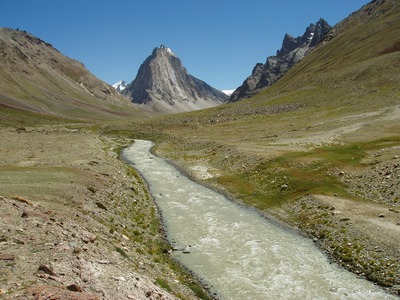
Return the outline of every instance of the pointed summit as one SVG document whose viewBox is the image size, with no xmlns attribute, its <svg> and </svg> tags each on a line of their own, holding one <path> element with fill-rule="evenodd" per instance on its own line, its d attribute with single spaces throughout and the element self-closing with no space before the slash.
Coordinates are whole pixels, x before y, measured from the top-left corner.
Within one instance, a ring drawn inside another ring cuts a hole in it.
<svg viewBox="0 0 400 300">
<path fill-rule="evenodd" d="M 166 53 L 170 54 L 171 55 L 176 56 L 170 48 L 166 47 L 164 46 L 166 45 L 161 44 L 159 48 L 155 48 L 155 50 L 166 51 Z"/>
<path fill-rule="evenodd" d="M 219 105 L 228 98 L 225 94 L 213 88 L 204 82 L 190 75 L 183 66 L 180 60 L 171 49 L 162 45 L 153 50 L 151 55 L 146 59 L 140 67 L 136 77 L 127 87 L 122 93 L 130 97 L 133 103 L 143 105 L 155 111 L 163 113 L 173 113 L 196 110 Z"/>
</svg>

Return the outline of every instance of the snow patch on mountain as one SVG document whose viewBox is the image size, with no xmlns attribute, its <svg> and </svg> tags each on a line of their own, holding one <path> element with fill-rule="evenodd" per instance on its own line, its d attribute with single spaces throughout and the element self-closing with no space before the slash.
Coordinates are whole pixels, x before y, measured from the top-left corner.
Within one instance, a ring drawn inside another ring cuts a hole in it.
<svg viewBox="0 0 400 300">
<path fill-rule="evenodd" d="M 122 91 L 127 87 L 128 83 L 122 80 L 119 81 L 111 86 L 114 87 L 117 91 L 121 92 Z"/>
<path fill-rule="evenodd" d="M 233 89 L 231 90 L 221 90 L 221 92 L 222 92 L 228 96 L 231 96 L 235 90 Z"/>
</svg>

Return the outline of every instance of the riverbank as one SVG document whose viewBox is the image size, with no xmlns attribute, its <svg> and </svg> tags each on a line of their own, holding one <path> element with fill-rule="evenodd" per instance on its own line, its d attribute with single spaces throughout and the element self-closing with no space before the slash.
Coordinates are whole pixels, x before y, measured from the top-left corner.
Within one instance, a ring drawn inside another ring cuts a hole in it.
<svg viewBox="0 0 400 300">
<path fill-rule="evenodd" d="M 2 221 L 0 225 L 0 299 L 38 299 L 44 295 L 53 299 L 192 299 L 199 297 L 207 297 L 195 278 L 172 260 L 168 254 L 170 247 L 164 240 L 155 206 L 138 174 L 118 158 L 121 147 L 131 144 L 132 140 L 122 138 L 102 136 L 85 125 L 28 127 L 18 131 L 14 128 L 1 128 L 0 165 L 0 215 Z"/>
<path fill-rule="evenodd" d="M 391 146 L 389 140 L 384 147 L 378 145 L 381 155 L 377 156 L 376 148 L 363 155 L 363 168 L 328 165 L 324 168 L 322 164 L 316 165 L 317 169 L 312 177 L 316 180 L 327 178 L 326 183 L 335 183 L 330 190 L 314 189 L 319 192 L 296 196 L 295 190 L 300 188 L 299 183 L 293 180 L 290 170 L 294 170 L 303 176 L 309 176 L 307 168 L 314 163 L 308 154 L 303 154 L 305 159 L 293 157 L 290 168 L 281 161 L 279 166 L 274 162 L 270 170 L 262 157 L 248 153 L 241 153 L 231 147 L 220 147 L 212 143 L 198 143 L 166 138 L 157 148 L 157 152 L 175 162 L 176 165 L 193 179 L 222 192 L 241 204 L 258 208 L 268 218 L 290 227 L 313 240 L 332 260 L 358 275 L 380 285 L 395 295 L 400 294 L 400 255 L 397 242 L 400 238 L 400 217 L 396 195 L 399 190 L 396 179 L 399 162 L 397 147 Z M 370 195 L 373 190 L 374 196 L 381 193 L 382 197 L 372 197 L 365 199 L 359 195 Z M 283 199 L 274 204 L 267 199 L 279 199 Z M 391 199 L 382 195 L 392 195 Z M 368 164 L 373 158 L 374 164 Z"/>
</svg>

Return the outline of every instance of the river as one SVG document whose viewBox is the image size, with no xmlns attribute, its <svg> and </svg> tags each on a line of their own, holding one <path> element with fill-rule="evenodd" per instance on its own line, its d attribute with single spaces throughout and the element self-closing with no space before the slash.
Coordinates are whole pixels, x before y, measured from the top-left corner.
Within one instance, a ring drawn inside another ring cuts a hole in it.
<svg viewBox="0 0 400 300">
<path fill-rule="evenodd" d="M 316 246 L 312 241 L 269 221 L 254 210 L 242 207 L 229 200 L 224 196 L 210 189 L 192 181 L 165 160 L 150 153 L 150 149 L 154 145 L 151 141 L 136 140 L 132 146 L 124 150 L 123 155 L 142 175 L 149 185 L 150 191 L 161 212 L 168 240 L 176 249 L 172 255 L 201 279 L 219 299 L 377 299 L 399 299 L 387 293 L 369 281 L 362 279 L 332 263 L 328 259 Z"/>
</svg>

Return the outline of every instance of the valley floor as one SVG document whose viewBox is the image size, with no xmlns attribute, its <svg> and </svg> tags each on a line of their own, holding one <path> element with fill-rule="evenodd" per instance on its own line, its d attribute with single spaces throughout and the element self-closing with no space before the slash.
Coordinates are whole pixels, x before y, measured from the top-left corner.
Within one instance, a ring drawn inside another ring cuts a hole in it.
<svg viewBox="0 0 400 300">
<path fill-rule="evenodd" d="M 232 129 L 228 122 L 238 122 L 236 118 L 219 123 L 208 119 L 185 120 L 187 125 L 166 121 L 105 127 L 99 131 L 78 125 L 23 128 L 1 128 L 0 165 L 0 217 L 0 296 L 6 299 L 38 299 L 43 293 L 56 299 L 189 299 L 208 296 L 192 277 L 166 255 L 171 249 L 163 238 L 156 208 L 140 176 L 118 158 L 120 149 L 132 143 L 132 138 L 151 139 L 158 143 L 155 152 L 170 159 L 193 179 L 223 192 L 242 204 L 254 206 L 267 216 L 310 237 L 333 259 L 346 268 L 387 288 L 394 294 L 400 294 L 400 254 L 397 247 L 400 236 L 400 148 L 399 131 L 400 107 L 391 109 L 370 114 L 345 117 L 308 126 L 300 122 L 295 130 L 278 115 L 279 123 L 274 121 L 274 116 L 265 117 L 249 116 Z M 267 124 L 258 122 L 267 119 Z"/>
</svg>

